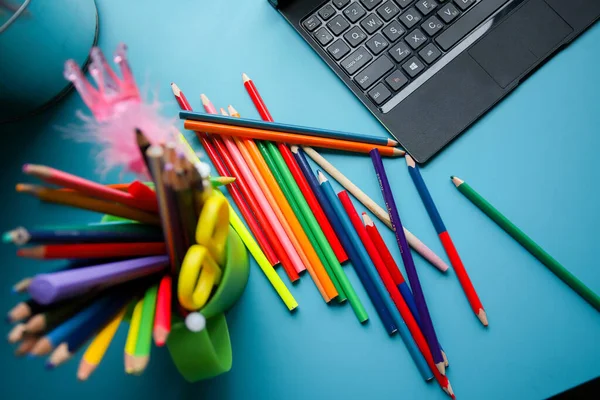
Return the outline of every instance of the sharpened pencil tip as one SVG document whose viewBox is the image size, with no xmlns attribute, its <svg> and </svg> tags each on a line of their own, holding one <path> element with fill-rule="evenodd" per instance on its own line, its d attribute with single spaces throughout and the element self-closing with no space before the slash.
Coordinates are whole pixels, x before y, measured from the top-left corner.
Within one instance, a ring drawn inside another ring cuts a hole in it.
<svg viewBox="0 0 600 400">
<path fill-rule="evenodd" d="M 200 96 L 201 98 L 202 104 L 205 106 L 210 104 L 210 101 L 206 95 L 202 93 Z"/>
<path fill-rule="evenodd" d="M 172 91 L 175 96 L 179 96 L 181 94 L 181 90 L 179 88 L 174 82 L 171 82 L 171 87 Z"/>
<path fill-rule="evenodd" d="M 415 162 L 413 158 L 408 154 L 406 154 L 405 157 L 405 159 L 407 166 L 414 168 L 415 166 Z"/>
<path fill-rule="evenodd" d="M 250 81 L 250 79 L 246 73 L 244 73 L 242 74 L 243 82 L 245 83 L 249 81 Z"/>
<path fill-rule="evenodd" d="M 397 148 L 394 148 L 392 152 L 393 154 L 391 155 L 396 156 L 403 156 L 407 153 L 405 151 Z"/>
<path fill-rule="evenodd" d="M 362 215 L 365 226 L 372 226 L 374 225 L 373 221 L 368 215 L 366 212 L 363 212 Z"/>
<path fill-rule="evenodd" d="M 481 309 L 480 309 L 477 315 L 478 318 L 482 324 L 486 327 L 488 326 L 488 322 L 487 315 L 483 308 Z"/>
<path fill-rule="evenodd" d="M 298 146 L 294 145 L 293 145 L 289 147 L 291 148 L 289 149 L 293 152 L 291 153 L 297 154 L 298 152 Z"/>
<path fill-rule="evenodd" d="M 30 164 L 24 164 L 22 167 L 22 171 L 25 173 L 27 173 L 30 168 Z"/>
<path fill-rule="evenodd" d="M 455 186 L 457 187 L 461 185 L 461 184 L 465 182 L 461 179 L 455 176 L 451 176 L 451 179 Z"/>
<path fill-rule="evenodd" d="M 46 362 L 45 365 L 45 369 L 50 370 L 54 369 L 55 367 L 55 365 L 54 364 L 50 362 Z"/>
<path fill-rule="evenodd" d="M 317 170 L 318 181 L 320 185 L 321 184 L 328 181 L 326 177 L 322 172 L 323 171 Z"/>
</svg>

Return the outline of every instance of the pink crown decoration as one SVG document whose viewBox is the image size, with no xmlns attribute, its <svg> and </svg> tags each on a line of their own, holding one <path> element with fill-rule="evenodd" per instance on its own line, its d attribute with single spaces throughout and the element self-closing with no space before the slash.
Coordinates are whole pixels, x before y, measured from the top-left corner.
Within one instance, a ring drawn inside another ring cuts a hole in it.
<svg viewBox="0 0 600 400">
<path fill-rule="evenodd" d="M 100 171 L 104 173 L 116 166 L 123 166 L 131 172 L 148 176 L 144 161 L 136 141 L 135 128 L 141 129 L 152 144 L 164 143 L 172 137 L 176 131 L 173 120 L 166 119 L 159 114 L 160 104 L 155 98 L 146 104 L 142 99 L 126 56 L 127 48 L 125 44 L 119 44 L 114 54 L 113 60 L 120 70 L 121 77 L 118 76 L 108 63 L 102 51 L 97 47 L 93 47 L 90 54 L 89 74 L 92 76 L 95 86 L 87 79 L 77 63 L 73 59 L 65 62 L 64 77 L 72 83 L 94 118 L 90 118 L 79 114 L 85 125 L 77 128 L 77 132 L 70 132 L 78 141 L 97 143 L 102 147 L 97 156 Z"/>
</svg>

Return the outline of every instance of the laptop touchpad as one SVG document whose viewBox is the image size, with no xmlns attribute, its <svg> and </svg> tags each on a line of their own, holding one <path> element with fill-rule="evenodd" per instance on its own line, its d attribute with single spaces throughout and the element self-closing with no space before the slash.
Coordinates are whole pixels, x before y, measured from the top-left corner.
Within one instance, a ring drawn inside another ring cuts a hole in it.
<svg viewBox="0 0 600 400">
<path fill-rule="evenodd" d="M 469 50 L 470 55 L 483 67 L 503 89 L 521 76 L 538 60 L 542 58 L 555 48 L 566 37 L 572 32 L 572 28 L 542 0 L 532 0 L 527 3 L 499 25 L 491 32 Z"/>
</svg>

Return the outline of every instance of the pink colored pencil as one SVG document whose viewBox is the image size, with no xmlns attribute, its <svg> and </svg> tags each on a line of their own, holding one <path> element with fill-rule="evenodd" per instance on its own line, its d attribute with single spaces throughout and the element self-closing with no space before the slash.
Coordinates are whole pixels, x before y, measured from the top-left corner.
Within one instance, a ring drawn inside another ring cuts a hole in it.
<svg viewBox="0 0 600 400">
<path fill-rule="evenodd" d="M 235 163 L 238 167 L 244 179 L 247 183 L 251 191 L 274 230 L 277 238 L 283 247 L 297 273 L 304 271 L 305 267 L 280 222 L 277 218 L 272 208 L 268 202 L 258 183 L 252 174 L 241 153 L 232 139 L 226 136 L 222 136 L 223 141 Z M 201 99 L 207 113 L 217 113 L 216 109 L 205 95 L 201 95 Z"/>
<path fill-rule="evenodd" d="M 75 190 L 83 194 L 93 197 L 108 201 L 112 201 L 139 209 L 156 213 L 158 212 L 158 206 L 156 198 L 140 200 L 129 193 L 118 190 L 53 168 L 40 165 L 26 164 L 22 167 L 24 173 L 38 177 L 46 182 Z"/>
<path fill-rule="evenodd" d="M 154 322 L 153 333 L 154 340 L 157 346 L 163 346 L 166 342 L 171 329 L 171 314 L 172 292 L 172 279 L 170 275 L 165 275 L 161 280 L 158 290 Z"/>
</svg>

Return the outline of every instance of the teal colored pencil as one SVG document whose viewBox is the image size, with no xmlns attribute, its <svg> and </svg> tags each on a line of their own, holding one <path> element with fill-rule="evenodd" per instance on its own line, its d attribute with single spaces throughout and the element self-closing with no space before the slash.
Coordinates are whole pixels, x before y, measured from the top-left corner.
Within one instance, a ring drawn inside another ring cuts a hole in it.
<svg viewBox="0 0 600 400">
<path fill-rule="evenodd" d="M 557 276 L 588 302 L 597 310 L 600 311 L 600 297 L 570 272 L 502 214 L 486 200 L 466 183 L 459 178 L 452 176 L 451 179 L 460 192 L 485 213 L 489 217 L 535 257 L 545 265 Z"/>
</svg>

